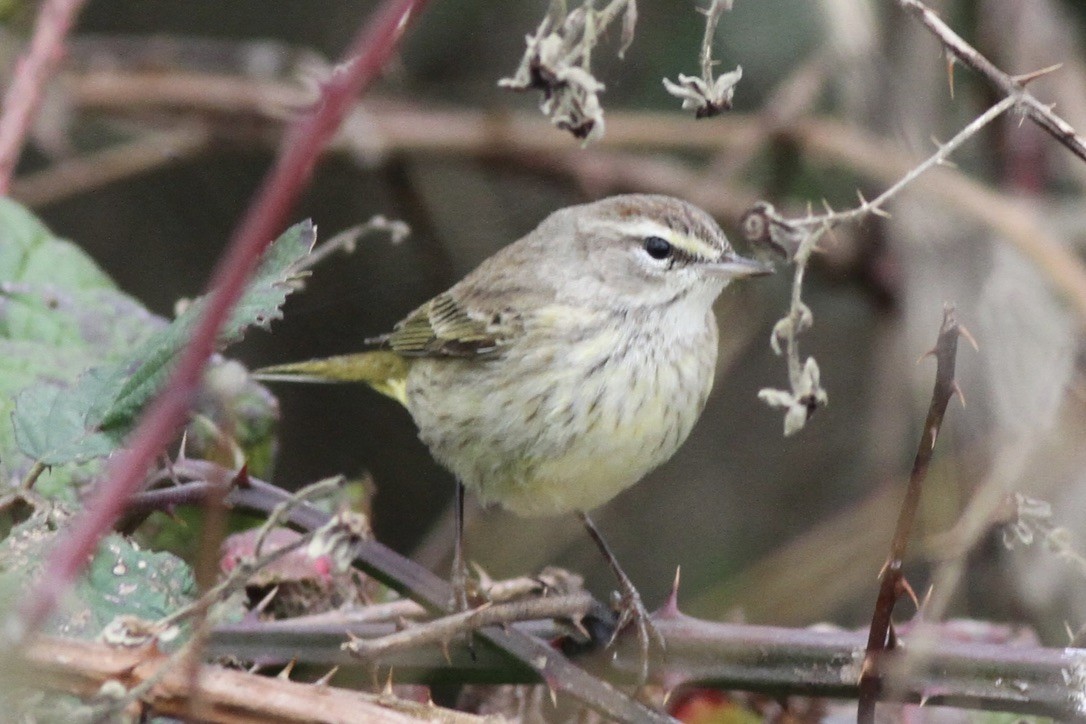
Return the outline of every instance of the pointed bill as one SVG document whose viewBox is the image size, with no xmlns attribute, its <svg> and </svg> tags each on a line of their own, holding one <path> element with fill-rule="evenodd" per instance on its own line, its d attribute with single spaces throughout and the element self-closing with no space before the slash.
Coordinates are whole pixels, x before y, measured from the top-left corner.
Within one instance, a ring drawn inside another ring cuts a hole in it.
<svg viewBox="0 0 1086 724">
<path fill-rule="evenodd" d="M 736 278 L 767 275 L 774 273 L 775 269 L 771 266 L 758 261 L 739 256 L 733 252 L 728 252 L 719 261 L 702 263 L 699 267 L 709 274 L 729 279 Z"/>
</svg>

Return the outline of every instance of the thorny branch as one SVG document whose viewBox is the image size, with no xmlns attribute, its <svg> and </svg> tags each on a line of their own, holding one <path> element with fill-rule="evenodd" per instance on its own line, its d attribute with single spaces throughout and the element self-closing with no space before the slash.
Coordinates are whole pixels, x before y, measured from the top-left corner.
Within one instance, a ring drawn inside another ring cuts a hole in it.
<svg viewBox="0 0 1086 724">
<path fill-rule="evenodd" d="M 866 633 L 826 629 L 800 629 L 714 622 L 686 616 L 655 614 L 654 621 L 666 642 L 667 654 L 653 664 L 653 679 L 669 692 L 688 685 L 761 692 L 781 696 L 793 693 L 836 698 L 857 697 Z M 949 624 L 925 664 L 889 691 L 880 692 L 883 699 L 1046 715 L 1066 719 L 1080 715 L 1075 699 L 1083 692 L 1086 650 L 1069 648 L 1045 648 L 997 640 L 962 640 L 961 632 Z M 358 637 L 380 637 L 395 632 L 394 624 L 353 623 L 348 613 L 338 621 L 310 622 L 291 620 L 220 625 L 212 635 L 212 652 L 280 664 L 295 659 L 321 665 L 348 665 L 359 663 L 341 648 L 345 630 Z M 430 680 L 436 667 L 464 682 L 525 683 L 535 681 L 523 671 L 511 670 L 487 647 L 476 647 L 474 659 L 461 638 L 442 650 L 435 646 L 390 652 L 371 663 L 393 669 L 399 682 Z M 636 643 L 624 637 L 608 661 L 592 661 L 610 675 L 634 679 L 640 666 Z M 551 624 L 538 621 L 512 624 L 511 628 L 547 640 L 566 632 Z M 905 649 L 887 653 L 876 662 L 879 674 L 898 672 Z M 912 634 L 906 633 L 901 640 L 907 644 Z"/>
<path fill-rule="evenodd" d="M 663 83 L 668 93 L 682 100 L 682 108 L 686 110 L 694 109 L 696 118 L 711 117 L 731 108 L 735 88 L 742 76 L 741 65 L 733 71 L 714 79 L 713 74 L 713 67 L 717 62 L 712 59 L 712 45 L 720 18 L 724 12 L 731 10 L 734 0 L 711 0 L 710 6 L 702 11 L 706 16 L 706 25 L 699 56 L 702 77 L 689 76 L 680 74 L 676 83 L 664 77 Z"/>
<path fill-rule="evenodd" d="M 858 664 L 862 657 L 863 638 L 855 632 L 802 630 L 709 622 L 684 618 L 659 621 L 671 653 L 662 666 L 675 683 L 761 691 L 773 694 L 798 690 L 814 696 L 844 697 L 855 696 Z M 960 642 L 948 636 L 939 646 L 929 666 L 912 678 L 900 700 L 1018 712 L 1073 721 L 1084 713 L 1074 700 L 1081 695 L 1086 652 L 1079 649 L 1048 649 L 1026 646 Z M 117 681 L 130 690 L 169 669 L 169 662 L 145 649 L 117 647 L 99 643 L 42 637 L 27 650 L 27 665 L 20 670 L 32 677 L 32 686 L 90 697 L 99 692 L 106 681 Z M 290 721 L 312 719 L 329 698 L 352 697 L 356 703 L 339 719 L 329 713 L 322 720 L 365 719 L 370 712 L 360 707 L 359 700 L 380 701 L 372 695 L 206 666 L 201 673 L 202 701 L 214 705 L 225 702 L 266 722 L 275 713 Z M 290 620 L 255 625 L 233 624 L 220 627 L 211 641 L 216 653 L 267 659 L 267 652 L 295 652 L 301 662 L 350 664 L 349 655 L 339 650 L 344 628 L 289 630 Z M 412 671 L 455 668 L 457 677 L 470 681 L 492 680 L 497 663 L 493 651 L 479 646 L 474 662 L 461 645 L 450 648 L 451 667 L 440 651 L 429 649 L 411 658 L 402 653 L 380 662 L 395 667 L 397 681 L 413 680 Z M 158 712 L 182 711 L 188 687 L 185 678 L 168 674 L 161 679 L 163 686 L 148 690 L 145 701 Z M 636 667 L 633 648 L 619 651 L 619 664 Z M 286 718 L 282 693 L 292 692 L 294 719 Z M 519 681 L 506 668 L 502 674 L 507 681 Z M 154 667 L 135 663 L 150 655 Z M 335 653 L 336 659 L 320 659 L 321 652 Z M 885 663 L 891 667 L 895 653 Z"/>
<path fill-rule="evenodd" d="M 957 321 L 954 307 L 947 306 L 944 310 L 944 317 L 935 347 L 930 353 L 937 361 L 936 377 L 929 409 L 915 457 L 907 488 L 893 536 L 888 559 L 881 573 L 880 587 L 871 621 L 864 663 L 859 685 L 858 721 L 862 724 L 872 724 L 875 719 L 875 709 L 882 682 L 877 673 L 877 660 L 884 652 L 896 649 L 896 638 L 892 625 L 892 615 L 897 600 L 902 593 L 909 590 L 902 572 L 903 561 L 919 505 L 923 486 L 949 401 L 958 390 L 955 375 L 958 341 L 963 332 Z"/>
<path fill-rule="evenodd" d="M 296 272 L 308 270 L 313 268 L 338 251 L 350 254 L 354 252 L 357 242 L 365 236 L 379 232 L 387 232 L 390 236 L 393 245 L 398 244 L 410 235 L 410 227 L 404 222 L 400 220 L 390 220 L 379 214 L 370 218 L 367 222 L 353 226 L 340 232 L 315 248 L 301 260 L 295 269 Z"/>
<path fill-rule="evenodd" d="M 801 691 L 823 696 L 856 696 L 864 659 L 864 637 L 857 633 L 788 629 L 709 622 L 685 616 L 674 607 L 666 607 L 653 618 L 667 642 L 667 655 L 653 666 L 659 681 L 668 691 L 684 684 L 773 692 Z M 1077 716 L 1075 695 L 1086 686 L 1086 652 L 1076 649 L 1049 649 L 1017 645 L 954 642 L 943 636 L 923 664 L 890 691 L 879 691 L 879 697 L 903 701 L 921 701 L 1067 717 Z M 341 649 L 345 632 L 370 639 L 392 634 L 401 639 L 388 615 L 405 611 L 381 607 L 378 616 L 347 611 L 271 622 L 252 621 L 218 626 L 212 634 L 211 651 L 270 662 L 285 662 L 293 658 L 319 664 L 350 664 L 353 658 Z M 551 687 L 586 700 L 583 679 L 569 679 L 572 671 L 619 697 L 609 686 L 566 661 L 567 670 L 554 664 L 563 658 L 539 639 L 549 640 L 568 631 L 538 620 L 484 629 L 478 634 L 509 650 L 504 641 L 524 639 L 537 643 L 537 656 L 554 654 L 555 662 L 515 657 L 529 666 L 512 670 L 488 648 L 479 648 L 476 659 L 468 655 L 462 638 L 452 641 L 447 652 L 431 647 L 403 649 L 402 644 L 375 654 L 377 665 L 394 667 L 399 680 L 409 680 L 436 667 L 454 670 L 463 681 L 525 681 L 525 671 L 531 671 Z M 444 610 L 427 600 L 430 595 L 447 604 L 447 585 L 374 541 L 365 540 L 352 550 L 357 564 L 401 590 L 413 590 L 431 611 Z M 295 527 L 312 531 L 326 524 L 330 517 L 303 502 L 286 510 L 280 506 L 290 495 L 252 478 L 246 486 L 234 486 L 226 500 L 232 506 L 270 513 L 279 508 Z M 641 664 L 631 637 L 624 636 L 598 665 L 610 675 L 633 678 Z M 178 477 L 216 479 L 218 466 L 205 461 L 181 460 L 175 466 Z M 559 595 L 530 605 L 557 608 L 535 609 L 540 615 L 565 614 L 582 604 Z M 904 654 L 893 650 L 874 660 L 875 673 L 882 677 L 899 672 Z M 606 703 L 599 708 L 628 717 L 644 716 L 645 709 L 611 708 Z M 432 639 L 421 624 L 415 644 L 445 640 L 447 629 Z M 532 581 L 509 581 L 513 594 L 532 588 Z M 1003 684 L 1013 678 L 1016 688 Z"/>
<path fill-rule="evenodd" d="M 1033 74 L 1022 77 L 1010 76 L 1001 70 L 958 35 L 920 0 L 897 0 L 899 5 L 914 16 L 939 39 L 948 53 L 968 67 L 979 73 L 1003 93 L 1023 113 L 1081 160 L 1086 161 L 1086 139 L 1076 133 L 1073 127 L 1054 112 L 1052 106 L 1043 104 L 1025 88 L 1025 83 L 1039 75 Z"/>
<path fill-rule="evenodd" d="M 252 555 L 241 560 L 229 574 L 208 590 L 198 600 L 173 612 L 158 622 L 159 627 L 172 626 L 224 599 L 243 586 L 254 573 L 293 551 L 310 544 L 324 528 L 319 528 L 308 532 L 300 538 L 265 553 L 263 547 L 271 531 L 284 523 L 294 509 L 314 498 L 328 495 L 342 488 L 344 479 L 338 476 L 313 483 L 290 495 L 274 507 L 258 530 Z M 331 518 L 328 524 L 333 524 L 337 518 Z"/>
<path fill-rule="evenodd" d="M 456 636 L 490 625 L 506 625 L 522 621 L 542 619 L 562 618 L 572 620 L 575 625 L 594 608 L 601 605 L 587 593 L 581 592 L 564 595 L 540 597 L 500 604 L 486 605 L 413 626 L 401 631 L 377 638 L 370 639 L 354 637 L 342 645 L 345 650 L 363 659 L 374 660 L 389 653 L 435 643 L 446 644 Z"/>
<path fill-rule="evenodd" d="M 478 632 L 479 637 L 489 642 L 517 661 L 556 691 L 574 697 L 585 705 L 615 719 L 664 722 L 669 718 L 648 708 L 571 662 L 545 642 L 512 628 L 488 625 Z M 430 611 L 441 614 L 453 613 L 453 595 L 449 584 L 414 562 L 399 555 L 374 540 L 355 538 L 339 550 L 370 576 L 420 603 Z M 247 476 L 244 485 L 236 485 L 229 491 L 225 502 L 229 506 L 270 513 L 292 499 L 289 494 L 265 482 Z M 187 501 L 200 494 L 210 494 L 210 485 L 200 483 L 222 479 L 222 467 L 207 461 L 184 459 L 173 463 L 174 474 L 189 481 L 180 497 Z M 307 531 L 325 528 L 334 518 L 303 502 L 285 509 L 284 516 L 291 525 Z M 338 629 L 341 640 L 343 627 Z"/>
<path fill-rule="evenodd" d="M 216 723 L 329 721 L 434 722 L 478 722 L 481 718 L 390 697 L 319 684 L 295 682 L 283 677 L 271 677 L 204 664 L 199 670 L 200 690 L 199 721 Z M 187 718 L 192 715 L 193 693 L 189 679 L 172 666 L 173 659 L 151 647 L 118 647 L 98 642 L 42 637 L 29 646 L 21 663 L 21 675 L 34 689 L 60 691 L 86 698 L 104 698 L 107 691 L 125 690 L 126 696 L 139 692 L 139 701 L 147 709 L 159 715 Z M 118 716 L 100 721 L 127 721 L 133 718 L 117 711 Z"/>
<path fill-rule="evenodd" d="M 925 172 L 946 162 L 955 150 L 1015 104 L 1015 99 L 1008 96 L 976 118 L 922 163 L 916 166 L 873 200 L 869 201 L 860 196 L 860 204 L 853 209 L 837 212 L 827 207 L 825 214 L 815 215 L 809 210 L 805 217 L 787 220 L 768 203 L 758 203 L 742 220 L 743 233 L 752 244 L 760 245 L 792 261 L 795 265 L 789 311 L 773 328 L 770 343 L 775 354 L 782 355 L 782 341 L 787 364 L 790 390 L 767 388 L 759 391 L 759 398 L 768 405 L 785 409 L 784 435 L 788 436 L 802 429 L 813 413 L 828 403 L 828 396 L 820 382 L 820 370 L 813 356 L 801 361 L 797 336 L 813 325 L 813 314 L 802 298 L 803 281 L 810 258 L 822 236 L 840 223 L 858 221 L 870 215 L 886 216 L 884 205 Z"/>
</svg>

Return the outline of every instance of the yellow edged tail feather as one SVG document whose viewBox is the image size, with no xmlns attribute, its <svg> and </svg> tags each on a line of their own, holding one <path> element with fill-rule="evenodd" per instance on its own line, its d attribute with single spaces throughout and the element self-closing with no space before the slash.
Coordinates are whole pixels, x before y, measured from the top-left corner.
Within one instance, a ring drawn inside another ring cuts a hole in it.
<svg viewBox="0 0 1086 724">
<path fill-rule="evenodd" d="M 364 352 L 265 367 L 254 371 L 252 375 L 255 379 L 272 382 L 347 383 L 365 383 L 378 392 L 399 402 L 406 407 L 406 378 L 410 362 L 394 352 L 382 350 Z"/>
</svg>

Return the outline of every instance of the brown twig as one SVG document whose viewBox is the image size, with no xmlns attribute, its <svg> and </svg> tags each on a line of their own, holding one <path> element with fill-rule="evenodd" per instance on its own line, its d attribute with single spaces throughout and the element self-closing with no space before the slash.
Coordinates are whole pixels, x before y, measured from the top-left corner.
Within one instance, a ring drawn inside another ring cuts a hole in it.
<svg viewBox="0 0 1086 724">
<path fill-rule="evenodd" d="M 587 615 L 592 608 L 600 605 L 587 592 L 574 594 L 533 598 L 506 603 L 483 606 L 415 625 L 401 631 L 372 639 L 355 637 L 343 645 L 344 649 L 363 659 L 372 660 L 390 653 L 435 643 L 446 644 L 456 636 L 475 631 L 485 626 L 506 625 L 522 621 L 553 618 L 561 618 L 577 621 Z"/>
<path fill-rule="evenodd" d="M 567 136 L 547 132 L 547 121 L 525 114 L 498 115 L 476 110 L 438 111 L 377 102 L 360 106 L 353 111 L 365 121 L 351 126 L 370 130 L 364 138 L 346 129 L 331 146 L 372 160 L 393 153 L 464 154 L 493 158 L 514 158 L 520 162 L 573 175 L 601 191 L 646 190 L 684 196 L 716 214 L 735 220 L 750 207 L 745 196 L 718 192 L 715 181 L 678 164 L 633 155 L 589 156 L 576 152 Z M 245 78 L 187 73 L 155 74 L 115 71 L 66 75 L 72 106 L 115 114 L 173 111 L 197 116 L 216 139 L 238 142 L 236 129 L 252 118 L 269 124 L 267 137 L 273 140 L 282 121 L 270 109 L 301 102 L 306 90 L 281 82 L 257 82 Z M 1038 266 L 1057 290 L 1071 301 L 1081 322 L 1086 325 L 1086 272 L 1081 261 L 1042 222 L 1036 210 L 1026 199 L 1009 197 L 946 166 L 929 171 L 917 191 L 938 202 L 962 210 L 1010 241 Z M 611 112 L 608 133 L 600 142 L 599 149 L 676 150 L 739 153 L 764 141 L 765 118 L 732 114 L 716 118 L 711 129 L 676 114 Z M 779 134 L 818 162 L 844 166 L 878 183 L 894 184 L 919 163 L 913 155 L 894 150 L 894 142 L 827 118 L 808 118 L 777 127 Z M 49 187 L 63 190 L 61 182 Z"/>
<path fill-rule="evenodd" d="M 809 261 L 823 235 L 842 223 L 858 221 L 872 215 L 887 216 L 884 206 L 925 173 L 946 163 L 952 153 L 986 126 L 1014 105 L 1013 98 L 1004 98 L 968 124 L 951 139 L 872 200 L 868 201 L 858 192 L 860 204 L 846 211 L 833 211 L 825 201 L 826 212 L 817 216 L 809 209 L 805 217 L 788 219 L 777 213 L 770 204 L 759 203 L 744 218 L 744 230 L 749 240 L 772 248 L 785 255 L 794 265 L 791 300 L 788 312 L 774 327 L 770 342 L 774 352 L 786 358 L 790 390 L 765 388 L 759 391 L 758 397 L 770 406 L 785 409 L 784 434 L 788 436 L 803 428 L 810 416 L 818 409 L 828 403 L 828 395 L 820 384 L 820 370 L 816 360 L 809 356 L 804 363 L 799 353 L 798 336 L 813 325 L 814 316 L 802 299 L 805 272 Z"/>
<path fill-rule="evenodd" d="M 199 670 L 202 683 L 199 720 L 222 724 L 250 724 L 257 721 L 281 724 L 318 721 L 329 722 L 374 721 L 409 724 L 424 721 L 451 722 L 478 722 L 483 720 L 473 715 L 378 695 L 308 683 L 293 682 L 281 677 L 270 677 L 204 664 Z M 153 681 L 140 700 L 155 713 L 168 716 L 185 716 L 192 694 L 185 675 L 171 668 L 171 658 L 150 647 L 123 648 L 95 642 L 44 637 L 28 648 L 24 664 L 31 686 L 61 691 L 89 698 L 98 695 L 109 682 L 131 690 Z"/>
<path fill-rule="evenodd" d="M 213 276 L 207 306 L 162 392 L 144 413 L 125 450 L 111 460 L 102 483 L 96 487 L 81 516 L 51 554 L 43 569 L 48 576 L 37 582 L 23 600 L 18 620 L 9 629 L 9 634 L 20 641 L 38 629 L 56 607 L 56 603 L 85 565 L 101 537 L 112 527 L 131 495 L 139 489 L 149 467 L 183 423 L 207 360 L 214 349 L 219 330 L 244 290 L 244 285 L 265 247 L 276 237 L 292 205 L 311 176 L 315 162 L 362 90 L 374 81 L 398 45 L 410 21 L 414 19 L 429 0 L 386 0 L 371 20 L 360 29 L 346 54 L 346 61 L 325 85 L 319 103 L 290 127 L 277 160 L 254 199 Z"/>
<path fill-rule="evenodd" d="M 6 195 L 28 131 L 40 106 L 46 85 L 55 72 L 63 57 L 65 39 L 86 0 L 46 0 L 39 8 L 29 49 L 17 62 L 14 79 L 4 95 L 0 123 L 0 195 Z"/>
<path fill-rule="evenodd" d="M 56 200 L 91 191 L 96 188 L 187 159 L 207 149 L 212 135 L 201 125 L 188 124 L 173 130 L 149 133 L 134 140 L 81 156 L 60 161 L 42 170 L 15 178 L 10 184 L 10 194 L 29 206 L 41 206 Z"/>
<path fill-rule="evenodd" d="M 557 692 L 571 696 L 587 706 L 615 719 L 668 723 L 670 718 L 646 707 L 573 663 L 547 643 L 510 627 L 488 626 L 477 634 L 514 659 Z M 414 562 L 403 557 L 374 540 L 366 540 L 355 551 L 355 563 L 373 578 L 420 603 L 431 612 L 446 614 L 453 612 L 453 593 L 449 584 Z M 265 482 L 249 477 L 246 486 L 233 488 L 226 499 L 229 505 L 269 513 L 291 498 L 288 493 Z M 292 525 L 307 531 L 313 531 L 328 523 L 329 515 L 303 502 L 286 512 L 286 519 Z M 180 460 L 173 465 L 176 475 L 193 480 L 215 480 L 219 466 L 206 461 Z M 209 494 L 209 485 L 203 485 L 188 492 Z"/>
<path fill-rule="evenodd" d="M 309 531 L 307 535 L 280 546 L 269 552 L 264 552 L 263 547 L 271 531 L 284 523 L 293 509 L 313 498 L 326 495 L 342 487 L 342 478 L 336 477 L 315 482 L 286 497 L 268 512 L 267 518 L 258 530 L 253 547 L 252 557 L 241 560 L 231 573 L 213 586 L 209 587 L 199 599 L 172 612 L 157 623 L 161 626 L 174 625 L 192 616 L 200 616 L 212 606 L 243 586 L 254 573 L 307 544 L 316 530 Z M 221 481 L 235 478 L 226 471 L 214 465 L 208 469 L 220 479 L 204 487 L 204 502 L 220 499 L 226 504 L 228 491 Z M 179 466 L 185 461 L 179 461 Z"/>
<path fill-rule="evenodd" d="M 960 37 L 920 0 L 896 0 L 902 8 L 913 15 L 936 36 L 949 53 L 968 67 L 981 74 L 1004 95 L 1015 99 L 1015 106 L 1057 141 L 1066 147 L 1081 160 L 1086 161 L 1086 140 L 1079 136 L 1070 124 L 1053 112 L 1052 107 L 1042 103 L 1025 88 L 1025 83 L 1034 78 L 1036 74 L 1025 76 L 1020 80 L 1005 73 Z M 1042 72 L 1049 72 L 1054 68 L 1047 68 Z"/>
<path fill-rule="evenodd" d="M 687 197 L 713 212 L 735 220 L 750 204 L 733 202 L 733 193 L 717 193 L 716 181 L 676 164 L 627 154 L 602 158 L 602 175 L 592 169 L 596 157 L 582 157 L 567 136 L 547 132 L 548 122 L 530 114 L 497 114 L 476 110 L 433 110 L 375 101 L 356 107 L 359 123 L 349 124 L 331 146 L 371 160 L 398 153 L 452 154 L 514 159 L 574 175 L 605 190 L 652 190 Z M 915 155 L 895 150 L 895 142 L 827 118 L 810 118 L 777 124 L 762 117 L 731 114 L 716 118 L 711 128 L 675 114 L 610 112 L 607 135 L 599 142 L 599 149 L 652 151 L 677 150 L 736 154 L 764 142 L 764 131 L 769 126 L 819 163 L 841 165 L 879 183 L 894 184 L 919 163 Z M 199 73 L 145 73 L 120 70 L 65 74 L 69 102 L 76 108 L 115 114 L 159 114 L 172 111 L 196 117 L 217 139 L 238 144 L 238 127 L 260 128 L 247 120 L 265 123 L 263 141 L 278 139 L 282 116 L 272 109 L 298 105 L 309 93 L 296 84 Z M 1027 199 L 1009 197 L 946 166 L 931 170 L 915 190 L 977 218 L 1019 248 L 1074 305 L 1078 317 L 1086 324 L 1086 271 L 1081 263 L 1043 223 Z M 364 138 L 349 128 L 368 129 Z"/>
<path fill-rule="evenodd" d="M 874 722 L 876 702 L 881 688 L 881 680 L 877 672 L 877 659 L 882 653 L 895 647 L 892 625 L 892 615 L 897 600 L 908 588 L 902 573 L 903 562 L 919 504 L 923 485 L 948 404 L 957 389 L 955 374 L 958 340 L 961 332 L 953 306 L 947 306 L 936 344 L 931 353 L 937 360 L 936 377 L 931 401 L 891 544 L 889 556 L 881 574 L 880 588 L 871 621 L 864 663 L 859 685 L 858 723 L 867 724 Z"/>
</svg>

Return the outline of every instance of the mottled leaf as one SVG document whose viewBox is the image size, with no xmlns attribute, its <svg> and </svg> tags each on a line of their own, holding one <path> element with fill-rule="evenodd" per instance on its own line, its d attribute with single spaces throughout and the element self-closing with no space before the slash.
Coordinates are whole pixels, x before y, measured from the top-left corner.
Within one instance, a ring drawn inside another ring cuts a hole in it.
<svg viewBox="0 0 1086 724">
<path fill-rule="evenodd" d="M 88 568 L 62 603 L 61 609 L 47 625 L 46 632 L 92 639 L 119 616 L 134 616 L 147 621 L 155 621 L 192 601 L 197 590 L 190 567 L 171 553 L 145 551 L 133 542 L 117 534 L 111 534 L 102 542 Z M 61 506 L 55 506 L 33 516 L 13 528 L 9 536 L 0 543 L 0 587 L 5 597 L 16 595 L 41 574 L 47 551 L 53 546 L 60 531 L 66 527 L 74 512 Z"/>
</svg>

